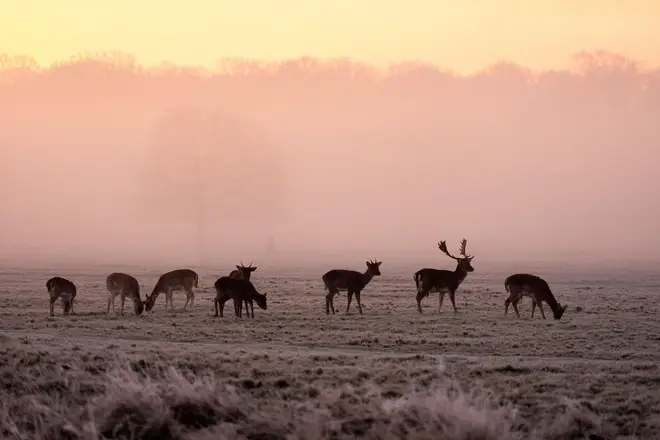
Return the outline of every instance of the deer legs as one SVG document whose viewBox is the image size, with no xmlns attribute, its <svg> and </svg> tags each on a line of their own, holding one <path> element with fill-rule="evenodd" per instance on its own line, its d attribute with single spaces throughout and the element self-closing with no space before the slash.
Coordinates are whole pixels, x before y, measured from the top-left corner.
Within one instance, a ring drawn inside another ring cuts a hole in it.
<svg viewBox="0 0 660 440">
<path fill-rule="evenodd" d="M 518 300 L 514 300 L 512 303 L 512 305 L 514 309 L 518 318 L 520 317 L 519 311 L 517 306 Z"/>
<path fill-rule="evenodd" d="M 57 299 L 58 299 L 59 295 L 57 296 L 51 295 L 50 300 L 50 316 L 54 316 L 54 304 Z"/>
<path fill-rule="evenodd" d="M 326 295 L 326 314 L 329 314 L 331 309 L 333 314 L 335 314 L 335 310 L 333 301 L 335 293 L 337 292 L 332 291 L 328 291 L 330 292 Z"/>
<path fill-rule="evenodd" d="M 531 316 L 533 320 L 535 309 L 537 306 L 538 304 L 538 307 L 541 313 L 543 319 L 546 319 L 542 306 L 542 304 L 539 300 L 537 304 L 536 298 L 535 300 L 533 297 L 532 302 L 532 312 Z"/>
<path fill-rule="evenodd" d="M 190 305 L 190 309 L 192 309 L 194 302 L 194 297 L 195 299 L 194 293 L 192 289 L 185 289 L 186 297 L 186 302 L 185 302 L 183 310 L 185 311 L 188 305 L 189 303 Z M 170 308 L 173 308 L 172 304 Z M 171 301 L 170 299 L 170 303 L 171 305 Z"/>
<path fill-rule="evenodd" d="M 357 302 L 359 313 L 363 315 L 363 310 L 361 304 L 361 292 L 347 291 L 347 304 L 346 313 L 348 314 L 350 310 L 350 306 L 354 295 Z M 326 314 L 330 314 L 330 310 L 334 315 L 336 313 L 336 309 L 334 307 L 334 296 L 339 292 L 335 291 L 330 291 L 326 296 Z"/>
<path fill-rule="evenodd" d="M 517 306 L 519 301 L 522 299 L 522 296 L 512 298 L 508 298 L 505 302 L 505 317 L 507 314 L 509 305 L 512 305 L 515 312 L 518 318 L 520 318 L 520 314 Z M 538 306 L 543 319 L 546 319 L 542 305 L 542 302 L 533 297 L 532 298 L 532 306 L 531 317 L 533 320 L 536 307 Z"/>
<path fill-rule="evenodd" d="M 348 315 L 354 293 L 358 305 L 359 313 L 363 315 L 360 298 L 360 292 L 356 292 L 348 291 L 347 294 L 348 299 L 347 302 L 347 307 L 346 312 Z"/>
<path fill-rule="evenodd" d="M 171 289 L 168 289 L 165 293 L 165 309 L 167 312 L 168 303 L 170 303 L 170 310 L 174 309 L 173 308 L 172 300 L 173 294 Z"/>
<path fill-rule="evenodd" d="M 451 301 L 454 312 L 455 313 L 457 313 L 457 309 L 455 303 L 455 292 L 451 292 L 450 290 L 449 295 L 450 301 Z"/>
<path fill-rule="evenodd" d="M 359 310 L 359 312 L 362 316 L 363 313 L 361 305 L 361 300 L 360 298 L 361 292 L 356 292 L 355 295 L 357 302 Z"/>
</svg>

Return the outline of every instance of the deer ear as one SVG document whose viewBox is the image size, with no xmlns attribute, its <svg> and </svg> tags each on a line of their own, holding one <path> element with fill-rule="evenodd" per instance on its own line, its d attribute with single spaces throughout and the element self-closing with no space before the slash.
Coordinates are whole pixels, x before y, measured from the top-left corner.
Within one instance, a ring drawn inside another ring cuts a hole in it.
<svg viewBox="0 0 660 440">
<path fill-rule="evenodd" d="M 267 296 L 267 292 L 263 294 L 265 298 Z"/>
<path fill-rule="evenodd" d="M 369 263 L 371 262 L 367 261 L 364 263 L 368 266 L 371 264 Z"/>
<path fill-rule="evenodd" d="M 377 266 L 380 266 L 382 264 L 382 260 L 381 262 L 377 262 Z"/>
<path fill-rule="evenodd" d="M 257 269 L 257 267 L 253 267 L 252 266 L 251 271 L 256 271 Z"/>
<path fill-rule="evenodd" d="M 234 266 L 239 270 L 241 270 L 241 267 L 238 265 Z"/>
</svg>

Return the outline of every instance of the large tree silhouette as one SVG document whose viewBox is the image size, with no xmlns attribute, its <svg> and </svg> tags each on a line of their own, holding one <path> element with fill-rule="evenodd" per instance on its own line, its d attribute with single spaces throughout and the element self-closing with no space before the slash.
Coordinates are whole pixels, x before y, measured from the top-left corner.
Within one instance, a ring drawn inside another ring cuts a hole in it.
<svg viewBox="0 0 660 440">
<path fill-rule="evenodd" d="M 268 237 L 270 232 L 264 219 L 273 219 L 283 212 L 282 196 L 283 192 L 284 162 L 280 153 L 255 126 L 220 109 L 205 109 L 193 106 L 184 106 L 168 111 L 154 123 L 147 161 L 148 184 L 145 195 L 152 209 L 152 215 L 159 217 L 163 215 L 195 222 L 195 240 L 198 256 L 202 260 L 206 259 L 207 222 L 213 219 L 214 224 L 221 227 L 238 220 L 244 224 L 255 222 Z"/>
</svg>

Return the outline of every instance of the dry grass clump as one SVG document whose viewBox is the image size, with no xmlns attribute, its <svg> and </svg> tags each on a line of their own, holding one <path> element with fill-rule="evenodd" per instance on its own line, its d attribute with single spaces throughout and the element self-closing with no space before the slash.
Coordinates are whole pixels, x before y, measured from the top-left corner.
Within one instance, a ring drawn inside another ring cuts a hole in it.
<svg viewBox="0 0 660 440">
<path fill-rule="evenodd" d="M 359 385 L 343 382 L 325 388 L 311 387 L 294 375 L 273 380 L 260 380 L 222 376 L 210 369 L 193 371 L 161 365 L 156 368 L 135 368 L 144 363 L 126 362 L 109 365 L 107 371 L 87 368 L 84 362 L 75 359 L 66 364 L 46 358 L 38 365 L 33 358 L 26 362 L 15 362 L 2 368 L 4 386 L 0 391 L 0 437 L 17 439 L 158 439 L 165 440 L 188 439 L 307 439 L 394 438 L 467 440 L 578 439 L 600 430 L 598 419 L 590 410 L 571 401 L 564 402 L 558 415 L 542 426 L 529 426 L 512 404 L 503 402 L 483 388 L 476 387 L 472 392 L 463 388 L 446 374 L 427 388 L 416 390 L 411 386 L 397 397 L 388 398 L 382 387 L 370 380 Z"/>
</svg>

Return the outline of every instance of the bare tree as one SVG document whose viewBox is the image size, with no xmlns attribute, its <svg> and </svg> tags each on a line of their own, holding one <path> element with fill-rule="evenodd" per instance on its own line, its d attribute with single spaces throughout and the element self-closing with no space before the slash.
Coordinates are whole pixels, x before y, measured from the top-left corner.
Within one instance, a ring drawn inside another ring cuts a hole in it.
<svg viewBox="0 0 660 440">
<path fill-rule="evenodd" d="M 211 216 L 219 220 L 216 224 L 231 220 L 249 221 L 275 218 L 282 204 L 278 200 L 282 186 L 282 158 L 278 151 L 259 134 L 258 130 L 240 119 L 219 110 L 208 111 L 198 107 L 180 107 L 169 112 L 156 121 L 153 128 L 151 149 L 148 154 L 146 196 L 158 215 L 167 211 L 177 217 L 194 221 L 196 227 L 195 236 L 196 249 L 199 260 L 205 260 L 207 255 L 206 245 L 207 239 L 206 222 Z"/>
</svg>

